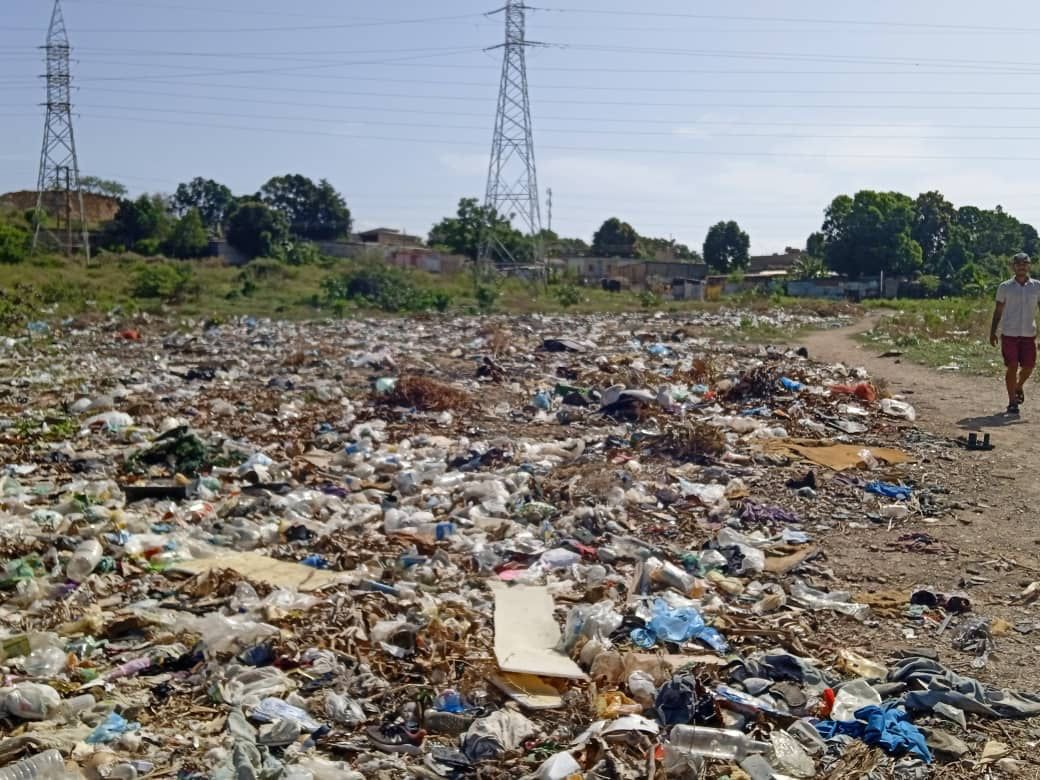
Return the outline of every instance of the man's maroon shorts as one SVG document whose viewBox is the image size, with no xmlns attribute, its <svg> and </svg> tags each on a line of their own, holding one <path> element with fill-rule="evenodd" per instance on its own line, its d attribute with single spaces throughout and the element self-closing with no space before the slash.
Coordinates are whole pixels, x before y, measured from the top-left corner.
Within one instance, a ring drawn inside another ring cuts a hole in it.
<svg viewBox="0 0 1040 780">
<path fill-rule="evenodd" d="M 1002 352 L 1005 366 L 1015 364 L 1024 368 L 1032 368 L 1036 367 L 1037 353 L 1036 339 L 1032 337 L 1018 337 L 1002 336 Z"/>
</svg>

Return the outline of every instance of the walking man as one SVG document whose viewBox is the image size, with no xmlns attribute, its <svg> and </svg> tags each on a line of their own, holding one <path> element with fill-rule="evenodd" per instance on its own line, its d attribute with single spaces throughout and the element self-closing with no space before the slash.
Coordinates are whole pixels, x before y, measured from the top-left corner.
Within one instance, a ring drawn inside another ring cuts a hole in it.
<svg viewBox="0 0 1040 780">
<path fill-rule="evenodd" d="M 996 347 L 998 326 L 1001 333 L 1001 348 L 1006 370 L 1005 382 L 1009 400 L 1007 414 L 1019 415 L 1019 404 L 1025 401 L 1024 386 L 1036 366 L 1037 352 L 1036 341 L 1037 329 L 1035 316 L 1040 302 L 1040 281 L 1030 278 L 1030 257 L 1024 253 L 1018 253 L 1012 259 L 1014 276 L 999 285 L 996 295 L 996 303 L 991 325 L 990 344 Z"/>
</svg>

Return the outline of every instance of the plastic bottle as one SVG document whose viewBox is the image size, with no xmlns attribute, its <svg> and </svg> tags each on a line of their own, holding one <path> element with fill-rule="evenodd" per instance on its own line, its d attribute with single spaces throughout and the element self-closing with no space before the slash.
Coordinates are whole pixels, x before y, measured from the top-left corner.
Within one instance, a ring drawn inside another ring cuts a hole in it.
<svg viewBox="0 0 1040 780">
<path fill-rule="evenodd" d="M 691 753 L 706 757 L 734 761 L 739 761 L 752 753 L 764 753 L 770 750 L 770 743 L 751 740 L 748 736 L 739 731 L 687 725 L 675 725 L 670 733 L 669 742 L 672 746 Z"/>
<path fill-rule="evenodd" d="M 651 580 L 657 583 L 667 585 L 674 588 L 687 597 L 694 598 L 702 596 L 706 589 L 703 582 L 674 564 L 655 558 L 650 558 L 644 563 Z"/>
<path fill-rule="evenodd" d="M 82 542 L 76 549 L 66 568 L 66 575 L 68 579 L 78 583 L 84 581 L 93 571 L 103 556 L 103 549 L 100 543 L 95 539 L 89 539 Z"/>
<path fill-rule="evenodd" d="M 862 622 L 870 615 L 869 605 L 851 602 L 851 595 L 846 592 L 825 592 L 806 585 L 802 581 L 797 581 L 790 587 L 790 594 L 798 603 L 811 609 L 822 610 L 830 610 L 844 614 Z"/>
<path fill-rule="evenodd" d="M 0 769 L 0 780 L 61 780 L 66 777 L 65 764 L 61 754 L 58 750 L 52 749 Z"/>
<path fill-rule="evenodd" d="M 64 671 L 67 665 L 67 654 L 60 648 L 51 646 L 34 650 L 23 660 L 23 667 L 26 675 L 32 678 L 52 678 Z"/>
</svg>

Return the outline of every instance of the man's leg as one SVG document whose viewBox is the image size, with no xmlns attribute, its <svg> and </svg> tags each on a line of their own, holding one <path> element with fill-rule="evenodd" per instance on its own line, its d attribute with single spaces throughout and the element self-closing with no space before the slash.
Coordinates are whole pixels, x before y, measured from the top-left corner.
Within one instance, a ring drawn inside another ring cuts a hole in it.
<svg viewBox="0 0 1040 780">
<path fill-rule="evenodd" d="M 1005 382 L 1009 400 L 1009 404 L 1016 404 L 1018 385 L 1018 370 L 1019 368 L 1017 363 L 1012 362 L 1007 364 Z"/>
<path fill-rule="evenodd" d="M 1025 384 L 1035 368 L 1037 356 L 1036 345 L 1035 339 L 1022 339 L 1019 343 L 1018 357 L 1019 359 L 1019 370 L 1017 379 L 1016 396 L 1022 397 Z"/>
</svg>

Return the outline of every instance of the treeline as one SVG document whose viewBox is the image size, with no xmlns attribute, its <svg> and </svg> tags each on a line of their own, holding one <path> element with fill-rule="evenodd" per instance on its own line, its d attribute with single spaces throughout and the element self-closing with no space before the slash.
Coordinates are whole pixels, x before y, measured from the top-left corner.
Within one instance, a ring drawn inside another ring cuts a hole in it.
<svg viewBox="0 0 1040 780">
<path fill-rule="evenodd" d="M 1021 250 L 1035 256 L 1040 245 L 1036 228 L 1008 214 L 1000 205 L 990 209 L 967 206 L 956 207 L 937 191 L 922 193 L 916 199 L 900 193 L 863 190 L 852 196 L 837 196 L 826 209 L 822 228 L 808 237 L 807 250 L 810 257 L 818 259 L 827 270 L 854 277 L 878 276 L 882 273 L 917 278 L 929 293 L 977 293 L 1009 275 L 1008 259 Z"/>
<path fill-rule="evenodd" d="M 211 237 L 226 237 L 229 243 L 248 257 L 284 257 L 300 250 L 299 242 L 340 238 L 349 235 L 352 225 L 351 214 L 344 199 L 327 180 L 313 181 L 301 174 L 272 177 L 254 194 L 236 197 L 226 185 L 199 177 L 178 186 L 173 195 L 143 195 L 135 199 L 121 199 L 116 217 L 103 228 L 100 246 L 111 251 L 132 251 L 147 255 L 164 254 L 170 257 L 184 259 L 203 257 L 209 253 Z"/>
</svg>

